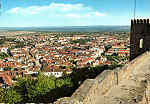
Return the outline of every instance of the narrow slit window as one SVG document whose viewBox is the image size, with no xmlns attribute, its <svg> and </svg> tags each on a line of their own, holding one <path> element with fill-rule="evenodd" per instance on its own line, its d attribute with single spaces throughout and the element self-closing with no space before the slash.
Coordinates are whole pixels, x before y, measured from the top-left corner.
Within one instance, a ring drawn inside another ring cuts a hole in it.
<svg viewBox="0 0 150 104">
<path fill-rule="evenodd" d="M 143 39 L 140 39 L 140 45 L 139 43 L 140 46 L 138 47 L 143 48 Z"/>
</svg>

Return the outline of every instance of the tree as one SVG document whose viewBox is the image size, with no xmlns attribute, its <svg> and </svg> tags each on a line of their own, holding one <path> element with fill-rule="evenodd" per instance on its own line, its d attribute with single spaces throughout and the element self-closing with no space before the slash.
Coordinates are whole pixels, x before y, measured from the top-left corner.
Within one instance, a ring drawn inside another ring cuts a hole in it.
<svg viewBox="0 0 150 104">
<path fill-rule="evenodd" d="M 53 76 L 49 77 L 42 75 L 44 74 L 39 74 L 36 79 L 31 77 L 23 78 L 18 79 L 18 82 L 16 86 L 17 90 L 24 96 L 22 96 L 24 100 L 25 102 L 25 100 L 29 102 L 37 102 L 39 99 L 40 101 L 39 96 L 40 96 L 44 95 L 49 92 L 53 89 L 55 89 L 55 82 L 56 78 Z"/>
<path fill-rule="evenodd" d="M 70 77 L 64 77 L 64 82 L 65 86 L 70 87 L 74 86 L 73 85 L 72 81 Z"/>
<path fill-rule="evenodd" d="M 16 44 L 15 48 L 23 48 L 25 46 L 25 42 L 19 41 L 17 41 Z"/>
<path fill-rule="evenodd" d="M 5 54 L 7 53 L 2 52 L 1 54 L 0 52 L 0 59 L 3 59 L 9 56 L 10 55 Z"/>
<path fill-rule="evenodd" d="M 6 67 L 5 66 L 4 71 L 10 71 L 14 69 L 10 67 Z"/>
<path fill-rule="evenodd" d="M 36 81 L 35 85 L 35 89 L 34 89 L 37 95 L 39 94 L 42 95 L 46 94 L 46 93 L 55 88 L 55 82 L 56 78 L 54 76 L 48 77 L 42 74 L 40 75 L 39 75 Z"/>
<path fill-rule="evenodd" d="M 12 88 L 8 89 L 5 89 L 4 94 L 4 98 L 3 99 L 5 103 L 11 103 L 9 104 L 16 103 L 17 103 L 21 101 L 22 99 L 21 100 L 21 95 L 18 93 Z"/>
<path fill-rule="evenodd" d="M 11 48 L 8 48 L 7 52 L 9 56 L 13 56 L 11 52 Z M 13 47 L 12 46 L 12 48 L 13 48 Z"/>
<path fill-rule="evenodd" d="M 5 102 L 3 101 L 4 99 L 4 89 L 2 88 L 0 88 L 0 103 L 1 103 Z"/>
<path fill-rule="evenodd" d="M 65 83 L 63 79 L 59 79 L 57 80 L 56 81 L 56 86 L 58 87 L 62 87 Z"/>
</svg>

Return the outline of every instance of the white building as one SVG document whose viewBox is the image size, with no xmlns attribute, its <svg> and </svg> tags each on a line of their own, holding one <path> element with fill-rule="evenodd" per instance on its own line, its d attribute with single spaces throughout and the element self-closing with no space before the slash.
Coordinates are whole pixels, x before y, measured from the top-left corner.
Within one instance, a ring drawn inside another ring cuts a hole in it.
<svg viewBox="0 0 150 104">
<path fill-rule="evenodd" d="M 49 76 L 55 76 L 57 78 L 62 77 L 63 73 L 64 72 L 43 72 L 44 75 Z"/>
</svg>

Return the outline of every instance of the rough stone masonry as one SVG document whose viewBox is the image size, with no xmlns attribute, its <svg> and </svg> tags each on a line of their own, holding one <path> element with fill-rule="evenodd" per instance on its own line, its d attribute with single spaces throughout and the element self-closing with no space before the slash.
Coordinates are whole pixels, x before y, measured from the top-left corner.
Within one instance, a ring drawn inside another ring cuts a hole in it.
<svg viewBox="0 0 150 104">
<path fill-rule="evenodd" d="M 68 97 L 60 99 L 56 102 L 53 104 L 150 104 L 150 83 L 150 52 L 146 52 L 132 61 L 127 65 L 122 68 L 114 70 L 109 70 L 105 71 L 94 79 L 89 79 L 84 82 L 80 87 L 81 88 L 77 89 L 75 93 L 70 97 Z M 116 73 L 118 74 L 116 77 Z"/>
</svg>

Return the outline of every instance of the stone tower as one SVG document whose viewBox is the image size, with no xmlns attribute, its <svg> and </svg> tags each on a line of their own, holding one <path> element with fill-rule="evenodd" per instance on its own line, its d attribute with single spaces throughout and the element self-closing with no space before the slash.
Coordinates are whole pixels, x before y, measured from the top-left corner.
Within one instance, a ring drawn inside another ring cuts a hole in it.
<svg viewBox="0 0 150 104">
<path fill-rule="evenodd" d="M 150 49 L 150 26 L 149 19 L 137 19 L 135 20 L 131 20 L 131 26 L 130 41 L 130 60 L 132 60 L 138 56 L 139 55 L 140 55 L 146 51 Z"/>
</svg>

